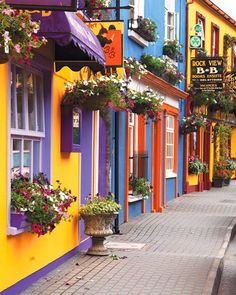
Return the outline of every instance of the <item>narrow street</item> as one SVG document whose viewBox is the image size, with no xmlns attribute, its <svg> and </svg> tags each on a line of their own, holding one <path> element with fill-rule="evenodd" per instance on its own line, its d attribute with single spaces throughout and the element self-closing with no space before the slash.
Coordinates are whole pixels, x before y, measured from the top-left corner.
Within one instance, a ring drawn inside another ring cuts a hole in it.
<svg viewBox="0 0 236 295">
<path fill-rule="evenodd" d="M 230 186 L 219 189 L 213 188 L 202 193 L 193 193 L 177 199 L 169 203 L 163 214 L 145 214 L 135 218 L 120 227 L 122 235 L 108 237 L 108 247 L 112 248 L 112 254 L 107 257 L 88 256 L 83 253 L 79 253 L 62 265 L 32 285 L 33 286 L 22 293 L 22 295 L 37 294 L 72 294 L 123 295 L 127 294 L 138 295 L 162 294 L 167 295 L 189 295 L 212 294 L 212 290 L 219 282 L 216 273 L 229 241 L 230 235 L 236 220 L 236 181 L 233 181 Z M 220 295 L 235 294 L 231 292 L 226 293 L 225 288 L 227 283 L 223 278 Z M 235 239 L 228 252 L 226 262 L 234 255 L 231 250 L 235 250 Z"/>
</svg>

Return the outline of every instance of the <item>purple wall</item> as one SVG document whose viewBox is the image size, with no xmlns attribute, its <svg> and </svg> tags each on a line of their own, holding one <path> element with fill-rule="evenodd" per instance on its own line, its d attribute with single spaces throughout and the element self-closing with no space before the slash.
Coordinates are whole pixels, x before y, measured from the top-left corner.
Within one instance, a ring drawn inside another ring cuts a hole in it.
<svg viewBox="0 0 236 295">
<path fill-rule="evenodd" d="M 104 121 L 102 117 L 100 116 L 99 135 L 99 171 L 98 186 L 98 190 L 99 194 L 104 195 L 106 194 L 106 174 L 110 172 L 108 171 L 106 171 L 106 126 Z"/>
</svg>

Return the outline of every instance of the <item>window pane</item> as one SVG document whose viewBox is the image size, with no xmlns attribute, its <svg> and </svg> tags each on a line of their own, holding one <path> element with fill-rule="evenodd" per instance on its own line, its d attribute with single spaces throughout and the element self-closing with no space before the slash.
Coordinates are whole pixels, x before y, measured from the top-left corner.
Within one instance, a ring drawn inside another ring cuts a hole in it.
<svg viewBox="0 0 236 295">
<path fill-rule="evenodd" d="M 12 177 L 16 174 L 20 173 L 21 161 L 21 140 L 17 139 L 13 139 L 12 154 Z"/>
<path fill-rule="evenodd" d="M 24 83 L 23 72 L 21 68 L 16 67 L 16 88 L 17 106 L 17 114 L 18 128 L 23 130 L 24 126 L 23 120 L 24 120 L 23 114 L 24 102 L 23 104 L 24 94 Z"/>
<path fill-rule="evenodd" d="M 80 113 L 78 109 L 74 108 L 73 111 L 73 144 L 81 145 L 80 144 L 80 129 L 81 131 L 80 124 Z"/>
<path fill-rule="evenodd" d="M 24 142 L 24 146 L 23 163 L 23 169 L 22 174 L 24 175 L 28 175 L 26 174 L 30 175 L 31 169 L 30 170 L 31 162 L 31 141 L 29 140 L 25 140 Z"/>
<path fill-rule="evenodd" d="M 31 72 L 27 77 L 27 84 L 28 102 L 28 116 L 29 126 L 29 130 L 36 130 L 35 115 L 35 107 L 34 94 L 34 90 L 33 75 Z"/>
<path fill-rule="evenodd" d="M 37 174 L 41 171 L 40 166 L 40 142 L 38 141 L 34 141 L 33 144 L 33 175 Z"/>
<path fill-rule="evenodd" d="M 44 118 L 43 113 L 43 101 L 42 84 L 42 80 L 40 76 L 36 76 L 36 82 L 37 100 L 37 126 L 36 130 L 39 131 L 43 131 L 44 126 L 43 123 Z"/>
<path fill-rule="evenodd" d="M 13 70 L 14 72 L 14 67 L 12 67 L 11 72 L 11 128 L 16 128 L 15 115 L 15 99 L 14 101 L 15 93 L 15 84 Z"/>
</svg>

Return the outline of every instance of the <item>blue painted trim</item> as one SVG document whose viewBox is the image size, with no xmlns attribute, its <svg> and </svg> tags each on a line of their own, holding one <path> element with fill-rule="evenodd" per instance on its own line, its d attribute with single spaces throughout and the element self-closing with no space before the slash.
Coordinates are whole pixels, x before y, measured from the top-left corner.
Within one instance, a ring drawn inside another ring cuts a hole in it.
<svg viewBox="0 0 236 295">
<path fill-rule="evenodd" d="M 65 262 L 79 252 L 88 249 L 91 245 L 91 239 L 89 238 L 85 240 L 80 244 L 80 245 L 68 252 L 64 255 L 37 271 L 8 288 L 1 292 L 1 295 L 17 295 L 29 287 L 35 282 Z"/>
</svg>

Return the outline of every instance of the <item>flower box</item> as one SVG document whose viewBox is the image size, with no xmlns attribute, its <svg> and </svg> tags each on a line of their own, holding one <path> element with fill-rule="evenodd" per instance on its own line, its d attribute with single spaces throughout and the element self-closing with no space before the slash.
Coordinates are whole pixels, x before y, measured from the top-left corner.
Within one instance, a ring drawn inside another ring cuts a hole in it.
<svg viewBox="0 0 236 295">
<path fill-rule="evenodd" d="M 25 228 L 29 226 L 29 222 L 27 220 L 27 216 L 24 214 L 23 213 L 11 212 L 11 223 L 10 223 L 12 227 L 17 227 L 15 228 L 20 229 Z"/>
</svg>

